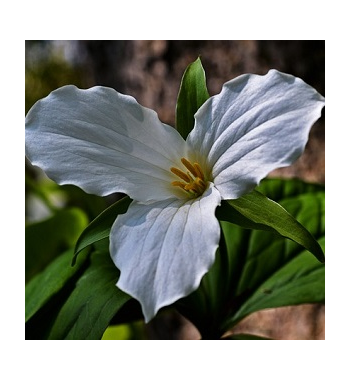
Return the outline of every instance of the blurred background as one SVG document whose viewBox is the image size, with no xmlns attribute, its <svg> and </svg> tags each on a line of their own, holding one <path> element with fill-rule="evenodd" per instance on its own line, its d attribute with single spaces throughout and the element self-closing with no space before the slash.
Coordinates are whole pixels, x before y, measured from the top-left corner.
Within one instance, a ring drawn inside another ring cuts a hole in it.
<svg viewBox="0 0 350 381">
<path fill-rule="evenodd" d="M 185 41 L 148 40 L 106 41 L 87 40 L 75 41 L 40 41 L 26 41 L 25 90 L 25 101 L 26 113 L 37 100 L 48 95 L 53 90 L 68 83 L 83 88 L 99 85 L 111 87 L 122 93 L 134 96 L 139 103 L 156 111 L 161 121 L 170 125 L 175 126 L 175 105 L 182 76 L 186 67 L 200 56 L 206 73 L 209 95 L 220 93 L 223 83 L 243 73 L 265 74 L 272 68 L 300 77 L 325 96 L 325 41 L 265 41 L 247 40 L 241 41 L 215 40 Z M 59 187 L 26 161 L 26 279 L 28 280 L 46 266 L 55 255 L 72 246 L 86 224 L 114 200 L 115 196 L 101 198 L 86 194 L 73 186 Z M 268 336 L 278 339 L 324 339 L 324 305 L 306 305 L 259 312 L 248 317 L 235 328 L 235 332 L 249 332 Z M 272 172 L 271 177 L 296 177 L 309 182 L 325 183 L 325 138 L 324 115 L 312 128 L 305 152 L 294 165 Z M 199 337 L 194 327 L 178 314 L 156 318 L 147 328 L 149 339 L 195 339 Z M 71 222 L 67 226 L 67 217 Z"/>
</svg>

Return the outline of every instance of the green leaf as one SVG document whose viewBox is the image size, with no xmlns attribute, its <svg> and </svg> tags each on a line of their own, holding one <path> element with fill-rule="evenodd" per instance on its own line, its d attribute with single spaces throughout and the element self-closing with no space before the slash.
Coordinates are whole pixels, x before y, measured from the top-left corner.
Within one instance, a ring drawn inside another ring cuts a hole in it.
<svg viewBox="0 0 350 381">
<path fill-rule="evenodd" d="M 77 282 L 74 289 L 65 302 L 59 312 L 54 322 L 49 335 L 48 339 L 62 339 L 87 340 L 100 339 L 114 316 L 129 299 L 130 301 L 130 296 L 124 293 L 115 286 L 119 276 L 119 272 L 115 266 L 107 253 L 94 252 L 91 256 L 91 264 Z"/>
<path fill-rule="evenodd" d="M 82 233 L 76 243 L 74 254 L 73 263 L 74 266 L 78 254 L 85 248 L 108 237 L 111 229 L 111 227 L 114 222 L 119 214 L 125 214 L 132 200 L 128 197 L 124 197 L 106 209 L 90 223 Z"/>
<path fill-rule="evenodd" d="M 87 215 L 81 210 L 77 208 L 58 210 L 53 216 L 41 222 L 29 224 L 26 228 L 25 235 L 25 246 L 26 260 L 25 264 L 26 276 L 26 281 L 28 281 L 35 275 L 41 271 L 56 257 L 69 248 L 73 248 L 79 236 L 88 223 Z"/>
<path fill-rule="evenodd" d="M 80 269 L 85 262 L 87 257 L 82 255 L 79 259 L 76 266 L 72 268 L 71 263 L 73 252 L 72 249 L 59 256 L 45 268 L 42 272 L 37 275 L 26 285 L 25 292 L 25 302 L 26 306 L 25 311 L 25 320 L 26 322 L 55 295 L 63 288 L 66 284 Z"/>
<path fill-rule="evenodd" d="M 269 232 L 244 230 L 230 223 L 222 222 L 223 230 L 228 244 L 227 249 L 231 263 L 229 288 L 231 293 L 231 301 L 227 304 L 231 310 L 228 315 L 231 315 L 224 326 L 227 329 L 235 324 L 249 314 L 262 309 L 309 303 L 323 303 L 325 298 L 324 281 L 324 265 L 295 243 Z M 281 204 L 295 216 L 311 233 L 317 239 L 320 246 L 324 246 L 325 223 L 324 216 L 324 192 L 302 194 L 285 200 L 281 200 Z"/>
<path fill-rule="evenodd" d="M 315 303 L 323 303 L 325 298 L 325 267 L 319 264 L 319 262 L 305 253 L 293 258 L 293 259 L 278 270 L 259 286 L 250 298 L 243 305 L 236 314 L 235 319 L 241 319 L 241 316 L 245 316 L 255 311 L 267 308 L 271 308 L 312 302 Z"/>
<path fill-rule="evenodd" d="M 205 74 L 200 58 L 199 58 L 187 67 L 182 79 L 178 96 L 176 108 L 176 127 L 181 136 L 185 139 L 194 126 L 194 115 L 204 102 L 209 98 L 209 94 L 207 90 Z"/>
<path fill-rule="evenodd" d="M 220 206 L 216 210 L 216 216 L 219 221 L 225 221 L 233 223 L 246 229 L 264 230 L 269 231 L 276 231 L 272 227 L 262 223 L 257 223 L 253 221 L 241 213 L 235 208 L 226 200 L 222 200 Z"/>
<path fill-rule="evenodd" d="M 227 200 L 217 213 L 220 220 L 232 222 L 246 228 L 262 230 L 269 230 L 274 232 L 299 244 L 312 253 L 319 261 L 324 262 L 324 255 L 323 251 L 318 243 L 310 233 L 310 232 L 279 204 L 271 200 L 256 190 L 235 200 Z"/>
</svg>

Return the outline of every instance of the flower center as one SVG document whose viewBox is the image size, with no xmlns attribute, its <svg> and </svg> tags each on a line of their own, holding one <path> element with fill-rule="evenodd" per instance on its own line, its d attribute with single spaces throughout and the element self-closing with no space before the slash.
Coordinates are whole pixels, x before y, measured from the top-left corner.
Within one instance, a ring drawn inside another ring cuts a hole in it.
<svg viewBox="0 0 350 381">
<path fill-rule="evenodd" d="M 193 164 L 186 159 L 187 158 L 182 158 L 181 161 L 186 168 L 188 169 L 187 173 L 175 167 L 171 167 L 169 170 L 183 181 L 174 181 L 170 184 L 179 187 L 188 193 L 192 197 L 197 197 L 203 194 L 207 186 L 205 180 L 203 172 L 199 164 L 195 162 Z"/>
</svg>

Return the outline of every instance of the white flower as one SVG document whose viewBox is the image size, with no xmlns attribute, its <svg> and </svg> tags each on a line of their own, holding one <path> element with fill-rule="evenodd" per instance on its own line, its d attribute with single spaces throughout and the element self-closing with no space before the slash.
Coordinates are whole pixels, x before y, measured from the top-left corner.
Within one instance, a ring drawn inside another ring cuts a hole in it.
<svg viewBox="0 0 350 381">
<path fill-rule="evenodd" d="M 75 184 L 87 192 L 103 196 L 116 192 L 122 192 L 134 199 L 126 214 L 117 217 L 110 234 L 110 253 L 115 264 L 121 271 L 118 287 L 141 302 L 146 321 L 150 320 L 160 308 L 170 304 L 194 291 L 213 263 L 220 236 L 220 228 L 214 212 L 222 199 L 235 199 L 250 191 L 273 169 L 289 165 L 297 159 L 304 149 L 311 126 L 319 118 L 325 99 L 302 80 L 272 69 L 264 76 L 246 74 L 226 83 L 221 93 L 208 99 L 195 115 L 195 126 L 185 141 L 175 129 L 160 122 L 155 112 L 138 104 L 134 98 L 121 94 L 110 88 L 98 87 L 82 90 L 70 85 L 60 88 L 35 104 L 26 117 L 26 154 L 30 161 L 44 170 L 48 176 L 60 184 Z"/>
</svg>

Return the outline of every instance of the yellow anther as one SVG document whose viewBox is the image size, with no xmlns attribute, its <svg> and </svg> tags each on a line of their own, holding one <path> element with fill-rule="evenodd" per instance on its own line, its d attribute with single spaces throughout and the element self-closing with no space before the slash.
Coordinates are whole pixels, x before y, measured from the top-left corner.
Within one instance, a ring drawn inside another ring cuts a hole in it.
<svg viewBox="0 0 350 381">
<path fill-rule="evenodd" d="M 173 186 L 177 186 L 185 190 L 186 184 L 183 182 L 178 181 L 174 181 L 171 183 Z"/>
<path fill-rule="evenodd" d="M 201 168 L 198 163 L 194 163 L 194 167 L 196 171 L 197 175 L 197 177 L 201 178 L 200 179 L 204 180 L 204 175 Z"/>
<path fill-rule="evenodd" d="M 204 175 L 202 170 L 199 164 L 195 162 L 194 164 L 193 164 L 185 158 L 182 158 L 181 161 L 182 163 L 188 170 L 187 174 L 183 171 L 177 168 L 173 167 L 170 168 L 171 172 L 177 176 L 184 181 L 174 181 L 170 184 L 179 187 L 189 193 L 190 197 L 197 197 L 202 194 L 203 194 L 206 188 L 206 184 Z"/>
<path fill-rule="evenodd" d="M 187 159 L 183 158 L 182 157 L 181 161 L 184 165 L 191 173 L 193 176 L 197 177 L 197 172 L 195 168 Z"/>
<path fill-rule="evenodd" d="M 171 167 L 170 169 L 172 173 L 173 173 L 177 176 L 184 180 L 184 181 L 189 182 L 191 181 L 191 179 L 187 174 L 180 170 L 174 167 Z"/>
</svg>

